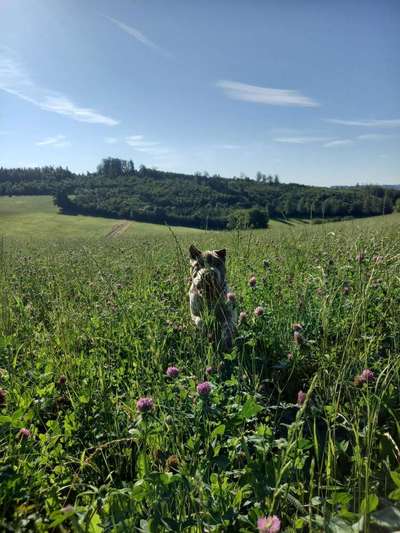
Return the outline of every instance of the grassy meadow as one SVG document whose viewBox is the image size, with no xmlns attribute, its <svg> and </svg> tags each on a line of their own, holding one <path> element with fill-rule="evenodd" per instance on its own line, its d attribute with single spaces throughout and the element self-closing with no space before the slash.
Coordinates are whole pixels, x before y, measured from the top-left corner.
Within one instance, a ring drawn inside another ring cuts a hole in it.
<svg viewBox="0 0 400 533">
<path fill-rule="evenodd" d="M 23 241 L 29 240 L 33 238 L 43 240 L 56 239 L 60 240 L 69 239 L 114 237 L 126 236 L 131 237 L 147 235 L 161 236 L 169 233 L 166 227 L 154 224 L 97 217 L 91 217 L 79 215 L 73 216 L 62 215 L 58 213 L 58 208 L 54 205 L 51 196 L 16 196 L 14 197 L 0 197 L 0 233 L 4 238 L 15 237 Z M 176 234 L 186 234 L 200 231 L 189 228 L 174 228 Z"/>
<path fill-rule="evenodd" d="M 400 531 L 400 215 L 320 225 L 272 223 L 269 230 L 217 232 L 162 227 L 118 220 L 59 216 L 48 197 L 0 198 L 0 277 L 1 295 L 0 340 L 0 531 L 152 532 L 256 532 L 258 518 L 276 516 L 283 532 Z M 217 353 L 212 343 L 191 325 L 188 306 L 188 246 L 193 242 L 200 248 L 227 248 L 228 279 L 240 311 L 247 313 L 238 326 L 234 350 L 229 354 Z M 210 395 L 199 395 L 196 386 L 206 380 L 212 384 Z M 149 410 L 140 412 L 136 401 L 144 397 L 154 400 Z M 179 368 L 178 377 L 168 377 L 165 370 L 172 366 Z M 250 276 L 256 276 L 255 286 L 249 286 Z"/>
</svg>

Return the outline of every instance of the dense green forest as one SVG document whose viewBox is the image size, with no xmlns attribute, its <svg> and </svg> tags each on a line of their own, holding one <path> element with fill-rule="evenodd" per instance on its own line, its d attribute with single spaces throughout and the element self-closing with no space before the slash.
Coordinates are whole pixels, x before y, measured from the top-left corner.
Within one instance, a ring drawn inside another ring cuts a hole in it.
<svg viewBox="0 0 400 533">
<path fill-rule="evenodd" d="M 316 221 L 371 216 L 391 213 L 400 200 L 400 191 L 379 186 L 331 187 L 317 187 L 280 183 L 279 178 L 258 172 L 254 180 L 245 176 L 228 179 L 218 175 L 210 176 L 205 172 L 192 175 L 162 171 L 142 166 L 136 169 L 133 162 L 114 158 L 107 158 L 99 165 L 96 173 L 76 174 L 60 167 L 22 168 L 10 169 L 0 168 L 0 195 L 36 195 L 51 194 L 62 212 L 69 214 L 82 214 L 131 219 L 140 221 L 216 229 L 239 227 L 266 227 L 270 218 L 301 218 Z"/>
</svg>

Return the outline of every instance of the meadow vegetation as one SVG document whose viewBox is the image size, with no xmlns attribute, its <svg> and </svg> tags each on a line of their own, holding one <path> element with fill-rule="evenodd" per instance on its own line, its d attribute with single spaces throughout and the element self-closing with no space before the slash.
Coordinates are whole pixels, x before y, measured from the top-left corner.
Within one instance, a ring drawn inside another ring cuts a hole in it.
<svg viewBox="0 0 400 533">
<path fill-rule="evenodd" d="M 0 364 L 0 529 L 11 531 L 131 531 L 248 532 L 259 531 L 316 532 L 394 531 L 400 528 L 400 214 L 319 226 L 275 223 L 267 230 L 220 232 L 204 232 L 134 223 L 125 231 L 109 235 L 119 221 L 86 217 L 62 217 L 49 210 L 39 218 L 48 228 L 35 230 L 27 234 L 19 215 L 8 204 L 9 214 L 1 219 L 0 281 L 1 285 Z M 242 316 L 232 353 L 217 353 L 212 343 L 193 328 L 188 311 L 188 245 L 193 242 L 200 248 L 228 248 L 228 278 Z M 261 518 L 275 517 L 273 527 Z"/>
</svg>

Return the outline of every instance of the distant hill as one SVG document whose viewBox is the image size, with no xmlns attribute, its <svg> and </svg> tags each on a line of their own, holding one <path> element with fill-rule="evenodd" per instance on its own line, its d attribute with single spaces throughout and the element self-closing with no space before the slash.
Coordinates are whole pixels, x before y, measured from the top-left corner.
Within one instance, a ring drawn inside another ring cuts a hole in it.
<svg viewBox="0 0 400 533">
<path fill-rule="evenodd" d="M 385 185 L 381 185 L 381 187 L 389 189 L 400 190 L 400 184 L 383 184 Z"/>
<path fill-rule="evenodd" d="M 380 184 L 378 185 L 363 185 L 351 186 L 347 185 L 333 186 L 333 188 L 341 189 L 344 188 L 365 187 L 380 187 L 386 189 L 400 190 L 400 184 Z"/>
<path fill-rule="evenodd" d="M 256 181 L 245 177 L 230 179 L 198 173 L 194 175 L 167 172 L 141 166 L 137 170 L 132 162 L 108 157 L 99 165 L 97 173 L 75 174 L 66 169 L 50 167 L 26 169 L 10 169 L 0 168 L 0 195 L 32 195 L 53 194 L 56 205 L 66 214 L 82 214 L 192 227 L 220 229 L 238 227 L 266 227 L 269 218 L 298 218 L 318 220 L 323 219 L 339 220 L 344 218 L 380 215 L 392 212 L 400 196 L 400 191 L 379 186 L 335 187 L 315 187 L 296 184 L 284 184 L 279 182 L 279 178 L 258 173 Z"/>
</svg>

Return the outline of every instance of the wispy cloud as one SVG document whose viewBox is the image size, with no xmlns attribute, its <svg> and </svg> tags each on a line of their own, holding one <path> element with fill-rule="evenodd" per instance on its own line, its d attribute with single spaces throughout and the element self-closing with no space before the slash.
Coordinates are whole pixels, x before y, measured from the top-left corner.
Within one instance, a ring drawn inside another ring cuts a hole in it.
<svg viewBox="0 0 400 533">
<path fill-rule="evenodd" d="M 105 16 L 105 17 L 123 31 L 144 45 L 160 53 L 166 57 L 171 57 L 171 54 L 159 46 L 147 37 L 139 30 L 120 21 L 119 20 L 109 16 Z"/>
<path fill-rule="evenodd" d="M 65 136 L 63 135 L 55 135 L 57 136 L 49 137 L 47 138 L 42 140 L 35 143 L 38 146 L 49 146 L 56 147 L 58 148 L 71 146 L 71 142 L 67 140 Z"/>
<path fill-rule="evenodd" d="M 385 134 L 375 133 L 371 133 L 373 134 L 363 134 L 358 136 L 357 139 L 362 140 L 380 140 L 392 137 L 391 135 Z"/>
<path fill-rule="evenodd" d="M 349 126 L 370 127 L 385 128 L 389 128 L 400 127 L 400 119 L 370 120 L 353 120 L 331 119 L 326 119 L 327 122 L 343 125 Z"/>
<path fill-rule="evenodd" d="M 145 141 L 143 135 L 132 135 L 125 138 L 125 142 L 129 145 L 135 148 L 142 149 L 154 147 L 159 145 L 159 143 L 157 142 Z"/>
<path fill-rule="evenodd" d="M 353 144 L 354 141 L 351 139 L 337 139 L 339 140 L 334 140 L 324 144 L 324 147 L 330 148 L 328 147 L 344 146 Z"/>
<path fill-rule="evenodd" d="M 320 106 L 317 102 L 295 90 L 278 89 L 266 87 L 261 87 L 228 80 L 219 80 L 216 85 L 224 91 L 225 95 L 232 99 L 245 101 L 269 105 L 282 106 L 315 107 Z"/>
<path fill-rule="evenodd" d="M 318 143 L 331 140 L 333 138 L 327 137 L 317 137 L 307 136 L 304 136 L 300 137 L 280 137 L 272 139 L 276 142 L 292 144 L 299 144 Z"/>
<path fill-rule="evenodd" d="M 105 137 L 104 140 L 105 143 L 110 144 L 116 144 L 118 141 L 118 139 L 114 137 Z"/>
<path fill-rule="evenodd" d="M 145 140 L 143 135 L 133 135 L 125 137 L 125 143 L 134 148 L 136 151 L 146 153 L 150 155 L 157 156 L 161 156 L 166 155 L 170 153 L 169 149 L 162 146 L 159 142 L 147 141 Z"/>
<path fill-rule="evenodd" d="M 91 108 L 78 106 L 73 102 L 66 95 L 43 88 L 35 84 L 29 75 L 8 49 L 0 49 L 0 89 L 36 106 L 43 110 L 66 116 L 76 121 L 114 126 L 119 123 L 117 120 L 102 114 Z"/>
</svg>

